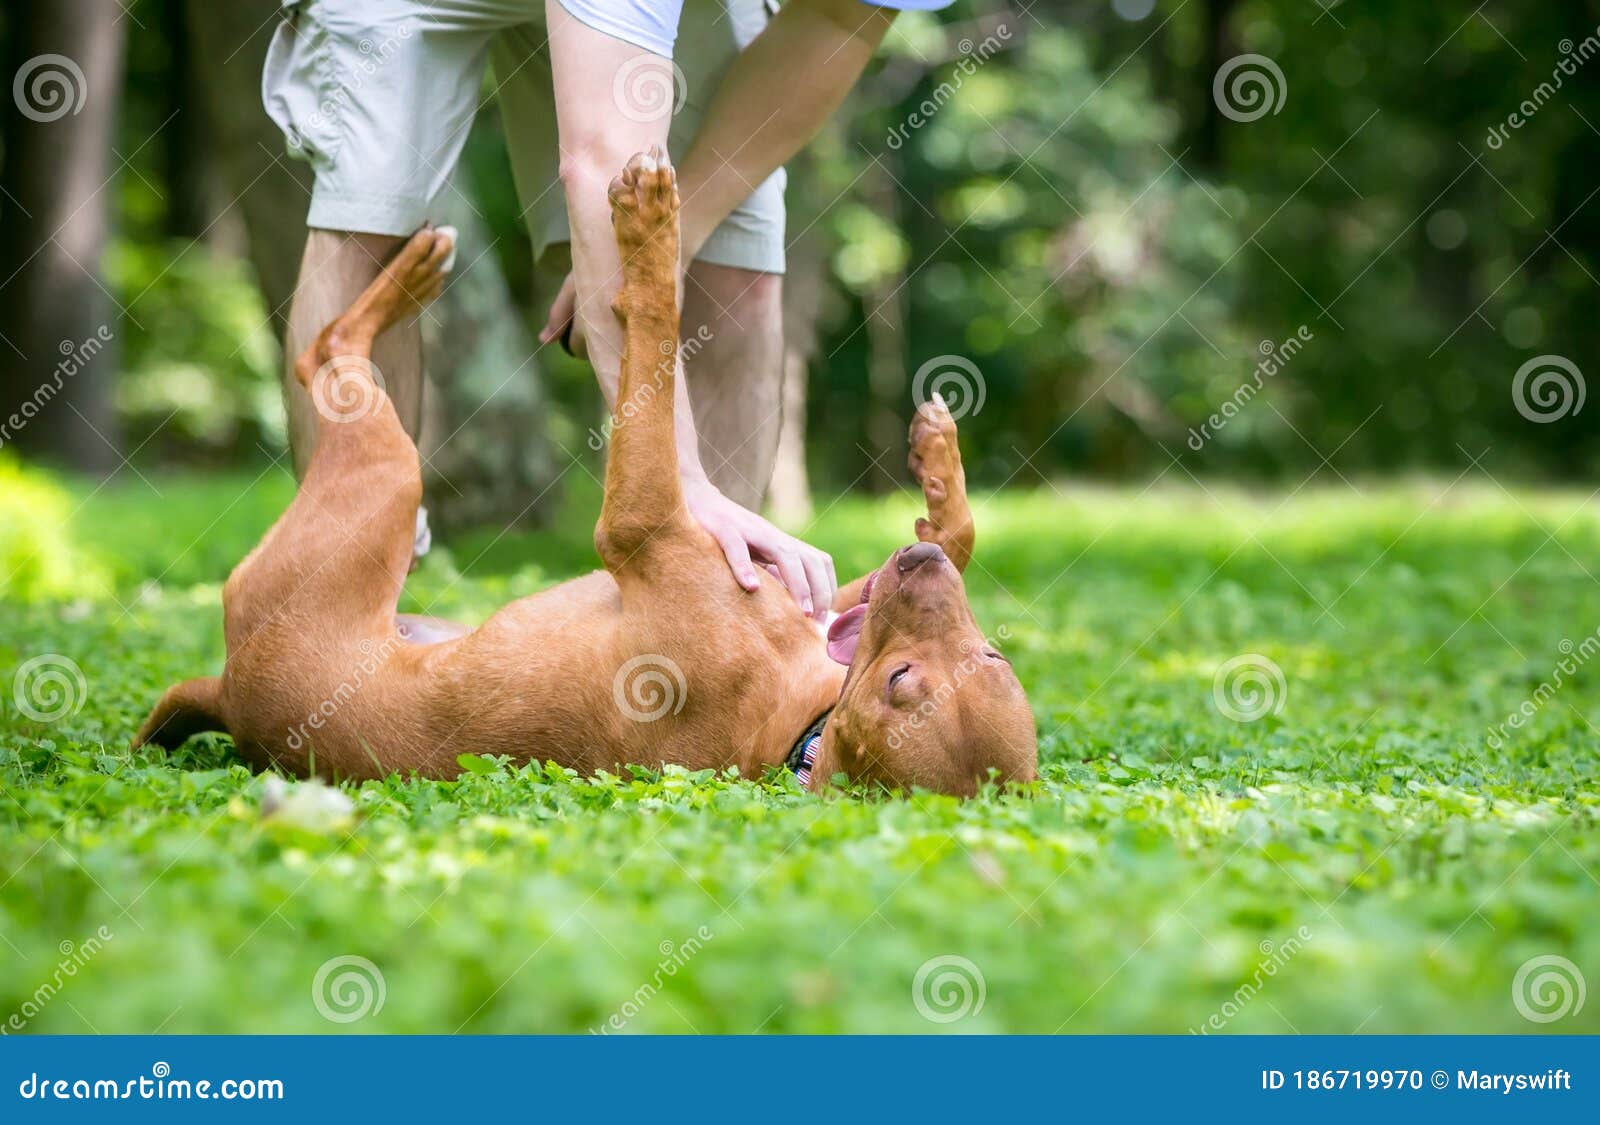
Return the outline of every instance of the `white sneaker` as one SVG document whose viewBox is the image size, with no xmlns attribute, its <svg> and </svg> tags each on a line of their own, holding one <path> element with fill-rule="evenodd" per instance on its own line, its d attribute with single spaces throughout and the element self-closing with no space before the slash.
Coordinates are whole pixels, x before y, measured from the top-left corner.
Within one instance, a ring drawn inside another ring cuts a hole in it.
<svg viewBox="0 0 1600 1125">
<path fill-rule="evenodd" d="M 413 566 L 431 550 L 431 530 L 429 526 L 426 507 L 419 506 L 416 517 L 416 521 L 413 548 Z"/>
</svg>

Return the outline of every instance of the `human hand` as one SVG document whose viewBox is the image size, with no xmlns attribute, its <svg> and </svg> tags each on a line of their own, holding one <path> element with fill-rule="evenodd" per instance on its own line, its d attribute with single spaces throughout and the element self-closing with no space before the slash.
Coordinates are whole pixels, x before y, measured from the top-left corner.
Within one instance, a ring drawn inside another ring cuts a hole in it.
<svg viewBox="0 0 1600 1125">
<path fill-rule="evenodd" d="M 569 353 L 579 358 L 587 358 L 587 343 L 580 323 L 575 319 L 576 295 L 574 275 L 569 271 L 551 304 L 545 327 L 539 333 L 540 343 L 547 344 L 559 340 L 566 334 L 563 345 Z"/>
<path fill-rule="evenodd" d="M 833 561 L 829 555 L 785 533 L 761 517 L 734 503 L 708 482 L 702 479 L 683 481 L 684 498 L 691 514 L 716 539 L 738 583 L 749 592 L 759 588 L 760 582 L 756 567 L 764 566 L 780 580 L 806 615 L 822 620 L 832 605 L 837 583 Z"/>
</svg>

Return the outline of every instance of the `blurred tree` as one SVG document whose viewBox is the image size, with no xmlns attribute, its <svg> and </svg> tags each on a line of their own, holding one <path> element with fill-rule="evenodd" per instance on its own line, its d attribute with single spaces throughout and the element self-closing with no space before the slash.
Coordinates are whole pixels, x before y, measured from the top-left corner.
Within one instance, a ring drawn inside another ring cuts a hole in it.
<svg viewBox="0 0 1600 1125">
<path fill-rule="evenodd" d="M 5 59 L 12 104 L 7 106 L 0 175 L 0 383 L 0 421 L 31 403 L 20 427 L 7 427 L 6 442 L 29 454 L 88 471 L 109 471 L 121 463 L 109 392 L 116 365 L 116 330 L 112 302 L 99 276 L 110 228 L 110 183 L 117 171 L 112 145 L 121 95 L 126 21 L 121 7 L 106 0 L 56 0 L 10 7 L 6 15 Z"/>
<path fill-rule="evenodd" d="M 430 514 L 444 531 L 480 525 L 507 526 L 536 523 L 551 511 L 559 493 L 553 487 L 557 477 L 548 430 L 550 404 L 544 390 L 537 343 L 513 301 L 510 288 L 489 248 L 495 240 L 481 213 L 463 190 L 446 190 L 440 198 L 438 222 L 458 228 L 460 248 L 455 276 L 431 312 L 424 314 L 425 367 L 430 385 L 421 445 Z"/>
</svg>

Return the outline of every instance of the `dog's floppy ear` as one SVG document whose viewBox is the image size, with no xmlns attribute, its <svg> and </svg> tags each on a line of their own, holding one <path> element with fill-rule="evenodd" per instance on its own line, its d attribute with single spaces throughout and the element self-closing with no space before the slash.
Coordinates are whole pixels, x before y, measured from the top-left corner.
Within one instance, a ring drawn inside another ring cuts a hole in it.
<svg viewBox="0 0 1600 1125">
<path fill-rule="evenodd" d="M 194 735 L 211 731 L 227 731 L 226 723 L 221 714 L 221 680 L 215 676 L 181 682 L 168 689 L 141 726 L 132 743 L 134 750 L 150 742 L 167 749 L 174 749 Z"/>
</svg>

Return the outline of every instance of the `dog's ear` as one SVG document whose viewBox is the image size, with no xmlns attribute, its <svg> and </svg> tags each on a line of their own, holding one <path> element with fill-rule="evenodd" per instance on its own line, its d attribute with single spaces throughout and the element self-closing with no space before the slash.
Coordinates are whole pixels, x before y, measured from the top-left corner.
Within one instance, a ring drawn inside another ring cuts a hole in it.
<svg viewBox="0 0 1600 1125">
<path fill-rule="evenodd" d="M 134 750 L 150 742 L 167 749 L 174 749 L 194 735 L 212 731 L 227 731 L 226 722 L 222 715 L 221 680 L 215 676 L 181 682 L 167 690 L 141 726 L 131 745 Z"/>
</svg>

